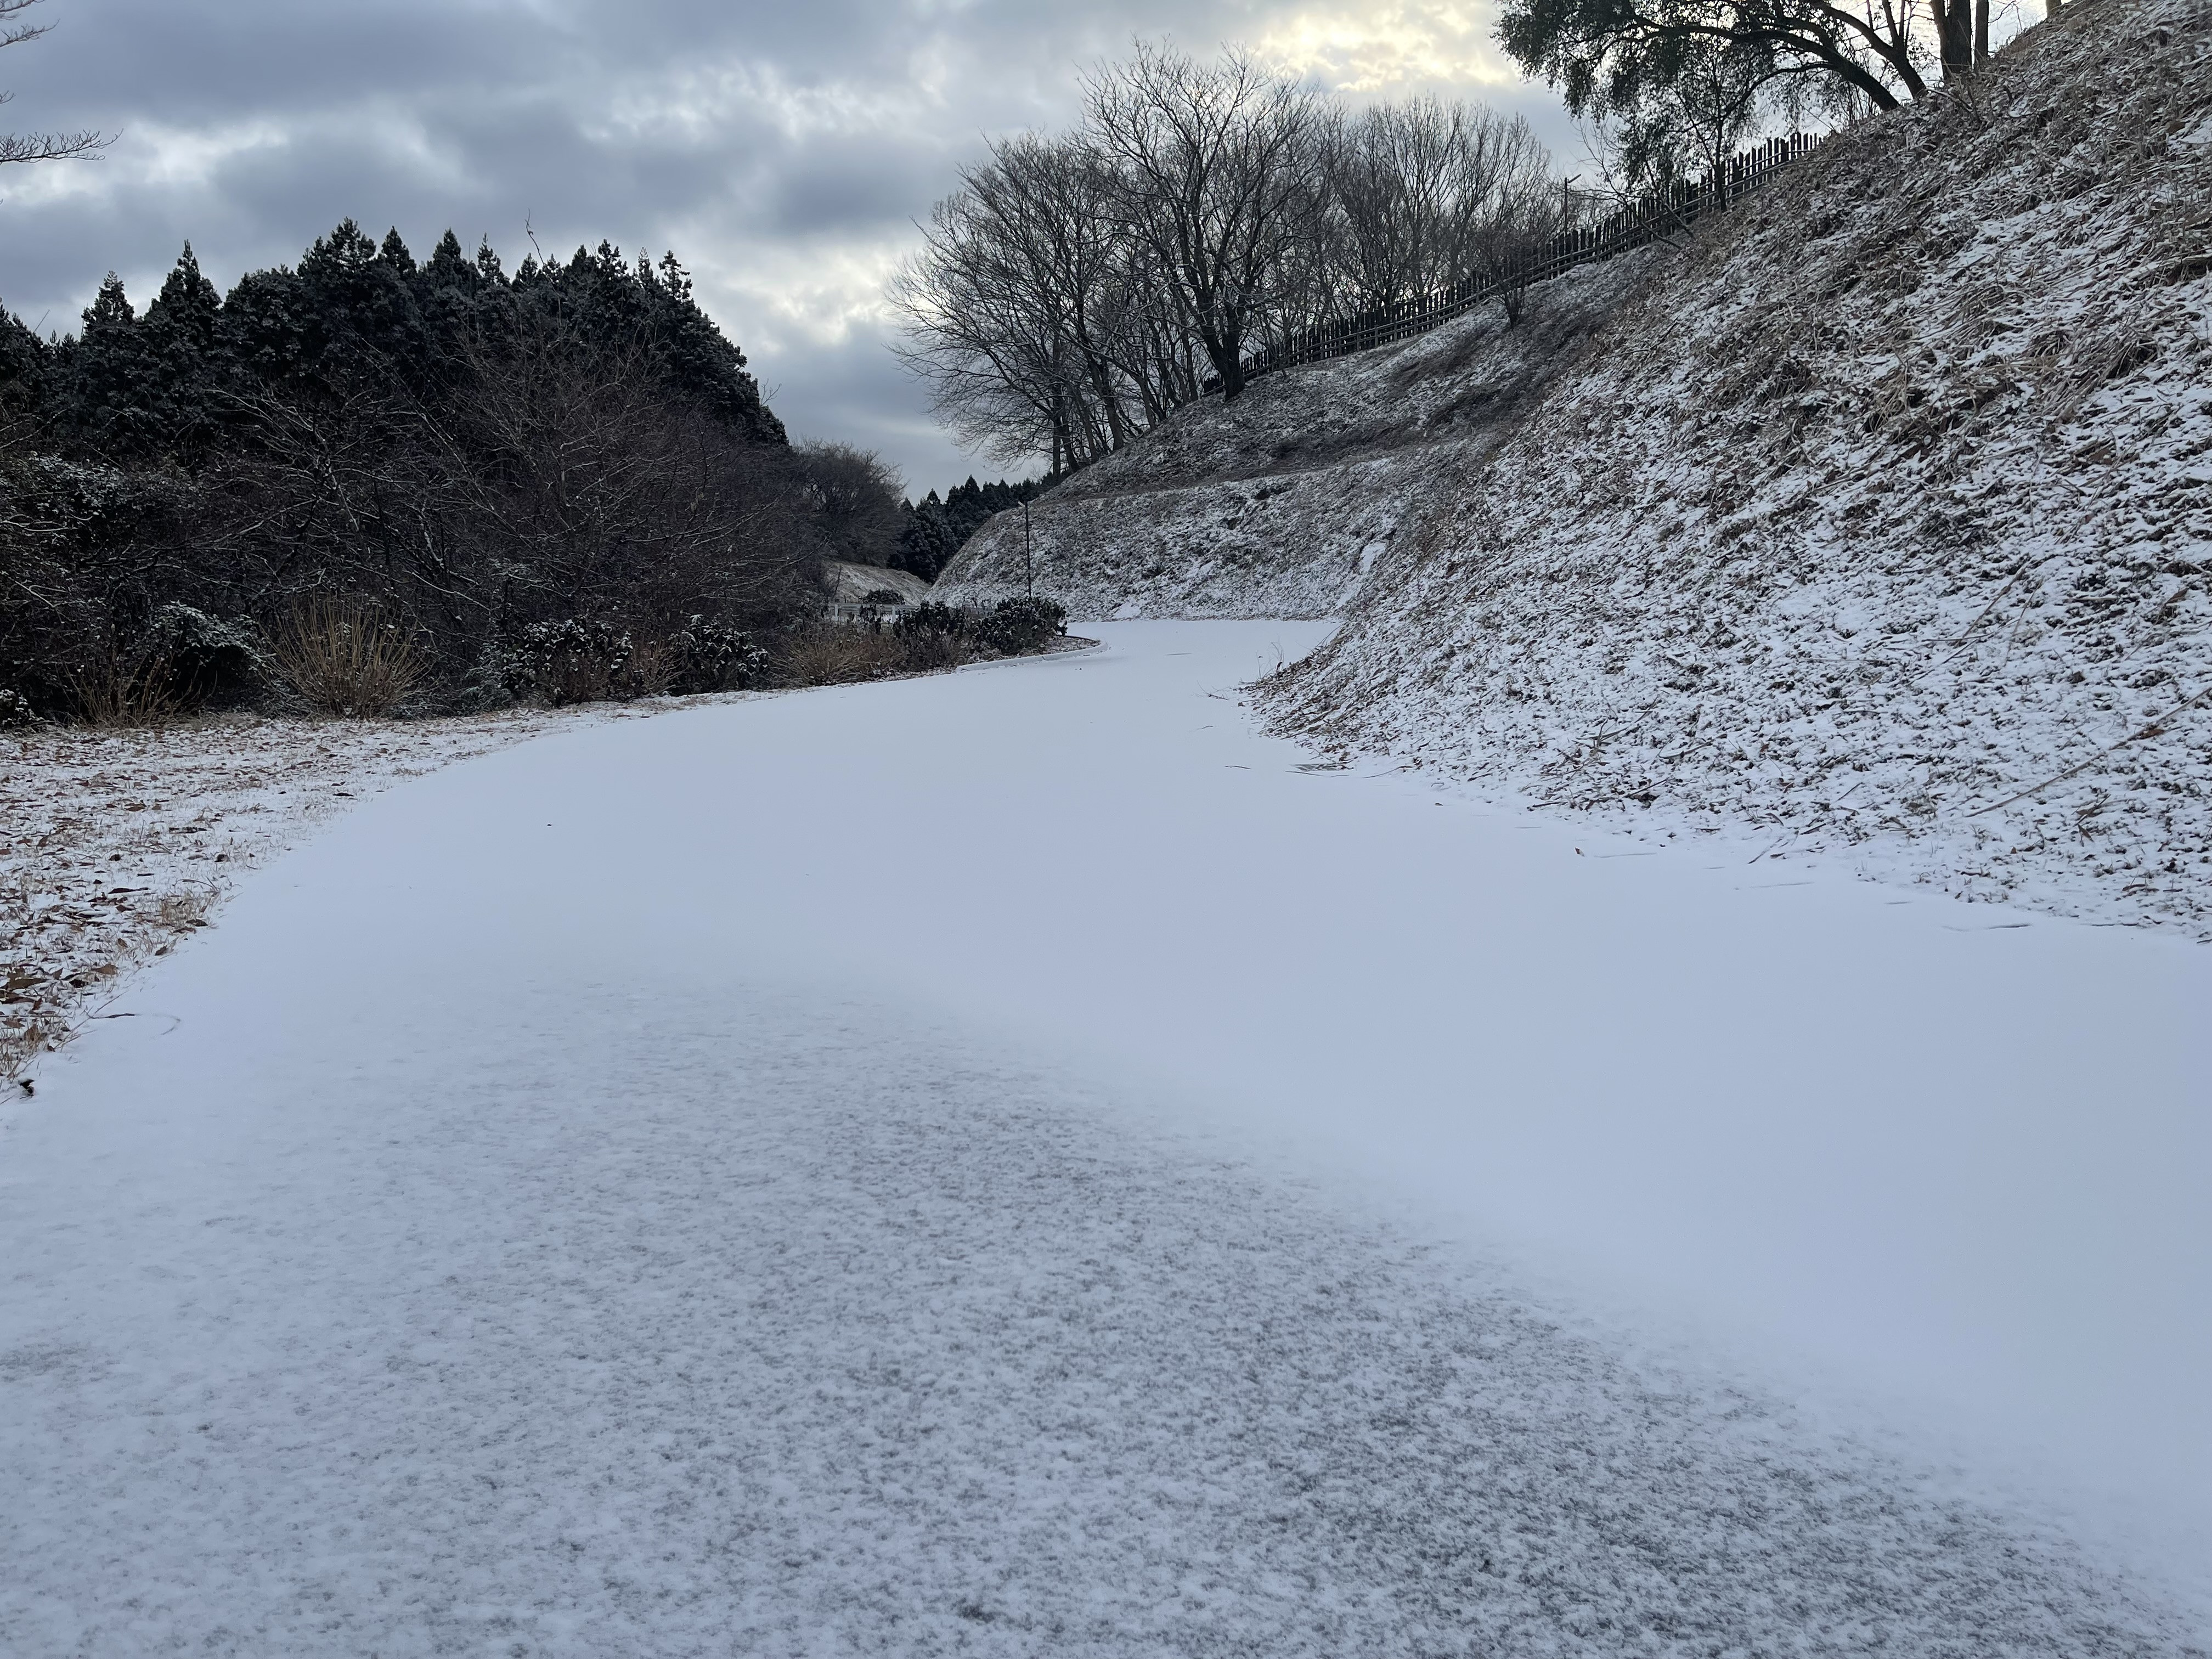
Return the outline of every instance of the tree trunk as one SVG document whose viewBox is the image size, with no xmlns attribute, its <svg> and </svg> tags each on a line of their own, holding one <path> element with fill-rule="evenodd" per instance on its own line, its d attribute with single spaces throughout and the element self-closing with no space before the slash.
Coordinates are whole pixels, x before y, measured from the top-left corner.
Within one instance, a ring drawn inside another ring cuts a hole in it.
<svg viewBox="0 0 2212 1659">
<path fill-rule="evenodd" d="M 1973 0 L 1935 0 L 1938 9 L 1940 46 L 1944 80 L 1949 82 L 1960 79 L 1971 71 L 1972 62 Z"/>
<path fill-rule="evenodd" d="M 1207 356 L 1220 380 L 1224 402 L 1232 401 L 1241 394 L 1246 384 L 1240 351 L 1234 348 L 1224 348 L 1210 337 L 1202 340 Z"/>
<path fill-rule="evenodd" d="M 1086 364 L 1094 394 L 1102 404 L 1108 428 L 1107 437 L 1111 450 L 1119 452 L 1127 439 L 1127 425 L 1116 388 L 1113 385 L 1110 366 L 1097 356 L 1086 352 Z"/>
<path fill-rule="evenodd" d="M 1975 0 L 1974 35 L 1974 61 L 1978 64 L 1986 62 L 1990 55 L 1990 0 Z"/>
</svg>

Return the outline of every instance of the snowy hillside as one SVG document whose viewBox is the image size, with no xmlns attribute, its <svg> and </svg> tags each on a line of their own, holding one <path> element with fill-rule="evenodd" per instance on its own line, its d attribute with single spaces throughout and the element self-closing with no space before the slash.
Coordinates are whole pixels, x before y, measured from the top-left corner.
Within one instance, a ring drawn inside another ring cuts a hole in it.
<svg viewBox="0 0 2212 1659">
<path fill-rule="evenodd" d="M 2027 33 L 1969 91 L 1860 126 L 1683 246 L 1577 273 L 1538 291 L 1520 328 L 1480 316 L 1400 347 L 1271 378 L 1231 409 L 1210 403 L 1047 498 L 1034 514 L 1040 581 L 1079 616 L 1347 615 L 1331 643 L 1262 689 L 1276 724 L 1334 752 L 1386 751 L 1560 805 L 1708 824 L 1763 824 L 1797 850 L 1826 849 L 1962 894 L 2212 933 L 2212 9 L 2177 0 L 2092 0 Z M 993 523 L 940 582 L 957 597 L 1006 581 L 1022 557 L 1019 524 Z"/>
<path fill-rule="evenodd" d="M 1477 457 L 1510 437 L 1534 400 L 1652 263 L 1650 253 L 1571 273 L 1534 295 L 1521 327 L 1506 331 L 1502 313 L 1481 312 L 1399 347 L 1258 380 L 1234 406 L 1212 398 L 1187 409 L 1160 431 L 1081 472 L 1033 506 L 1031 525 L 1041 579 L 1077 617 L 1318 617 L 1341 609 L 1410 514 Z M 1021 515 L 1000 514 L 981 530 L 939 580 L 938 596 L 971 603 L 1020 586 L 1024 579 Z"/>
</svg>

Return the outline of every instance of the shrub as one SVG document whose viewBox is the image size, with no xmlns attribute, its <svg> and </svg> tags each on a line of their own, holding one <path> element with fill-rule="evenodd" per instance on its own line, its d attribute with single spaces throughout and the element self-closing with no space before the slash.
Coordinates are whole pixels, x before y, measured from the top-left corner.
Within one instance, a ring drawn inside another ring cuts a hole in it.
<svg viewBox="0 0 2212 1659">
<path fill-rule="evenodd" d="M 901 647 L 905 671 L 915 673 L 948 671 L 959 667 L 976 655 L 972 644 L 965 635 L 956 631 L 921 630 L 895 635 Z"/>
<path fill-rule="evenodd" d="M 523 630 L 520 642 L 530 665 L 533 689 L 550 706 L 616 699 L 630 691 L 626 678 L 635 648 L 629 632 L 605 621 L 571 621 L 533 624 Z"/>
<path fill-rule="evenodd" d="M 800 687 L 848 684 L 884 678 L 907 671 L 907 643 L 896 630 L 884 630 L 866 624 L 826 623 L 795 630 L 787 639 L 783 655 L 784 678 Z"/>
<path fill-rule="evenodd" d="M 162 665 L 168 678 L 168 693 L 180 707 L 234 703 L 252 699 L 266 688 L 275 673 L 259 631 L 248 621 L 223 622 L 187 604 L 170 603 L 156 609 L 137 650 L 142 662 Z"/>
<path fill-rule="evenodd" d="M 1041 650 L 1066 629 L 1066 608 L 1050 599 L 1019 597 L 1000 601 L 990 611 L 973 621 L 969 631 L 978 642 L 989 650 L 1004 654 L 1017 654 Z"/>
<path fill-rule="evenodd" d="M 320 712 L 342 717 L 367 718 L 389 714 L 422 680 L 424 665 L 412 633 L 399 627 L 374 601 L 350 599 L 313 601 L 295 611 L 275 641 L 275 655 L 283 678 L 303 700 Z"/>
<path fill-rule="evenodd" d="M 767 668 L 769 654 L 744 631 L 695 614 L 672 641 L 673 665 L 670 689 L 680 694 L 697 694 L 727 690 L 742 690 L 758 683 Z"/>
<path fill-rule="evenodd" d="M 898 617 L 893 624 L 895 630 L 902 636 L 910 637 L 932 634 L 952 636 L 963 635 L 968 630 L 969 618 L 967 613 L 939 601 L 930 600 L 919 604 Z"/>
<path fill-rule="evenodd" d="M 1065 607 L 1048 599 L 1018 597 L 1000 601 L 988 611 L 968 611 L 932 600 L 915 605 L 894 623 L 895 631 L 915 647 L 940 656 L 948 652 L 950 641 L 961 641 L 960 661 L 977 653 L 1004 655 L 1019 654 L 1041 649 L 1065 629 Z"/>
<path fill-rule="evenodd" d="M 28 698 L 11 689 L 0 688 L 0 730 L 19 729 L 40 724 L 39 718 Z"/>
<path fill-rule="evenodd" d="M 629 632 L 607 622 L 572 620 L 529 624 L 507 641 L 495 641 L 480 658 L 475 677 L 477 702 L 501 702 L 534 698 L 555 707 L 638 695 L 629 672 L 636 649 Z"/>
<path fill-rule="evenodd" d="M 74 663 L 60 676 L 64 701 L 87 722 L 100 726 L 159 725 L 208 704 L 229 705 L 251 700 L 264 690 L 275 672 L 260 636 L 249 623 L 222 622 L 191 605 L 173 602 L 159 607 L 135 626 L 103 625 L 85 629 L 73 645 Z"/>
</svg>

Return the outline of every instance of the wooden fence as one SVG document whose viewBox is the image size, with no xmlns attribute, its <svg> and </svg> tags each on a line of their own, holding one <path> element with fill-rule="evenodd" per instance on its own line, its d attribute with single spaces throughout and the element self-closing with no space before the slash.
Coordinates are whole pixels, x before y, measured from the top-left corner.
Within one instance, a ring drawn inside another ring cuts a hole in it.
<svg viewBox="0 0 2212 1659">
<path fill-rule="evenodd" d="M 1735 158 L 1715 173 L 1650 197 L 1518 253 L 1499 270 L 1473 276 L 1446 289 L 1305 329 L 1262 347 L 1244 360 L 1247 379 L 1276 369 L 1347 355 L 1422 333 L 1502 295 L 1521 290 L 1583 264 L 1601 261 L 1677 234 L 1703 216 L 1723 209 L 1784 167 L 1810 154 L 1825 142 L 1825 137 L 1796 134 L 1770 141 Z"/>
</svg>

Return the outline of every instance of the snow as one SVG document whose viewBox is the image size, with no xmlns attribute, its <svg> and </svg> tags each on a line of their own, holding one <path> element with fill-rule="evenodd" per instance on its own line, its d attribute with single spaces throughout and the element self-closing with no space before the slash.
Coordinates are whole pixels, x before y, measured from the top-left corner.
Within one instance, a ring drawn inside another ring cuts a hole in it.
<svg viewBox="0 0 2212 1659">
<path fill-rule="evenodd" d="M 876 603 L 869 596 L 890 592 L 900 604 L 918 603 L 930 597 L 930 583 L 907 572 L 840 560 L 823 560 L 823 570 L 830 585 L 832 600 L 838 604 L 857 605 Z"/>
<path fill-rule="evenodd" d="M 1413 773 L 1332 770 L 1257 729 L 1231 688 L 1313 645 L 1313 623 L 1122 623 L 1097 651 L 569 727 L 393 787 L 243 882 L 212 926 L 139 975 L 0 1132 L 0 1651 L 321 1653 L 2178 1654 L 2206 1652 L 2206 1031 L 2212 953 L 2180 939 L 1907 896 L 1817 869 L 1769 872 L 1723 836 L 1660 848 L 1431 787 Z M 854 882 L 894 856 L 916 879 Z"/>
<path fill-rule="evenodd" d="M 1035 504 L 1038 582 L 1081 617 L 1345 614 L 1337 640 L 1267 695 L 1279 727 L 1335 756 L 1389 756 L 1621 827 L 1768 831 L 1872 874 L 1961 897 L 2212 938 L 2212 213 L 2202 149 L 2212 96 L 2212 12 L 2191 0 L 2090 0 L 2025 32 L 1970 88 L 1856 126 L 1678 247 L 1590 267 L 1534 289 L 1522 325 L 1480 313 L 1401 346 L 1263 379 L 1237 404 L 1204 403 Z M 1019 545 L 994 523 L 944 574 L 948 591 L 976 593 L 1007 581 Z M 1360 550 L 1388 547 L 1363 577 Z"/>
<path fill-rule="evenodd" d="M 1481 455 L 1512 437 L 1515 419 L 1553 379 L 1571 368 L 1586 339 L 1652 267 L 1652 255 L 1641 252 L 1604 264 L 1583 267 L 1541 287 L 1523 327 L 1507 331 L 1501 313 L 1478 312 L 1401 345 L 1256 380 L 1237 404 L 1202 399 L 1128 447 L 1092 464 L 1033 503 L 1030 525 L 1009 514 L 989 520 L 939 577 L 935 595 L 953 603 L 980 603 L 1022 589 L 1031 540 L 1040 581 L 1078 617 L 1320 617 L 1344 608 L 1407 523 Z"/>
<path fill-rule="evenodd" d="M 154 728 L 110 730 L 52 726 L 0 735 L 0 1078 L 12 1075 L 29 1056 L 74 1031 L 130 964 L 163 951 L 196 927 L 240 876 L 367 795 L 436 767 L 561 725 L 665 706 L 649 702 L 624 709 L 514 710 L 479 716 L 394 722 L 308 720 L 228 714 Z"/>
</svg>

